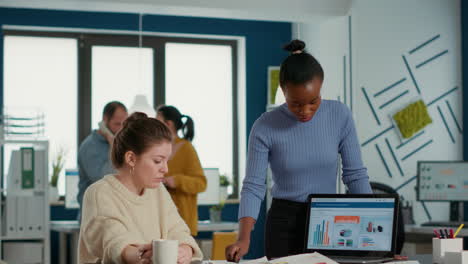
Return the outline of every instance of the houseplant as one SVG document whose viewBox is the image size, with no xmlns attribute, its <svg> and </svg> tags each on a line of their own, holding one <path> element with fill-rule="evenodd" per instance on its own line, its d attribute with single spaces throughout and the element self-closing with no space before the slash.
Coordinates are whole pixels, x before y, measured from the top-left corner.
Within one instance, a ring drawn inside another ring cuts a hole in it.
<svg viewBox="0 0 468 264">
<path fill-rule="evenodd" d="M 213 222 L 221 222 L 221 213 L 224 206 L 225 201 L 220 201 L 220 203 L 216 205 L 214 205 L 209 209 L 210 217 L 210 221 Z"/>
<path fill-rule="evenodd" d="M 65 160 L 66 152 L 64 148 L 59 148 L 53 161 L 52 162 L 52 173 L 50 181 L 49 197 L 49 201 L 51 202 L 55 202 L 59 200 L 59 197 L 57 185 L 58 183 L 59 177 L 65 163 Z"/>
<path fill-rule="evenodd" d="M 228 194 L 228 188 L 230 184 L 230 182 L 228 178 L 225 174 L 221 174 L 220 176 L 219 183 L 220 187 L 219 191 L 220 195 L 220 201 L 221 201 L 225 202 L 223 201 L 227 200 Z"/>
<path fill-rule="evenodd" d="M 220 222 L 221 220 L 221 212 L 224 207 L 225 201 L 226 201 L 228 196 L 228 192 L 227 190 L 230 184 L 229 180 L 225 174 L 221 174 L 219 180 L 219 197 L 220 203 L 211 207 L 210 208 L 210 221 L 213 222 Z"/>
</svg>

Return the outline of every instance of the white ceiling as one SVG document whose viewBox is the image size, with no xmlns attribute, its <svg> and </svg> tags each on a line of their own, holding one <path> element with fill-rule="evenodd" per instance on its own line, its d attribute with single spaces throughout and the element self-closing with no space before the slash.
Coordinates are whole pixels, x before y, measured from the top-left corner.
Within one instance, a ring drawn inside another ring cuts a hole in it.
<svg viewBox="0 0 468 264">
<path fill-rule="evenodd" d="M 93 11 L 116 12 L 122 12 L 187 16 L 258 20 L 281 21 L 311 23 L 320 22 L 333 17 L 343 16 L 348 14 L 352 0 L 95 0 L 0 0 L 0 7 L 38 8 L 45 9 L 74 10 Z"/>
</svg>

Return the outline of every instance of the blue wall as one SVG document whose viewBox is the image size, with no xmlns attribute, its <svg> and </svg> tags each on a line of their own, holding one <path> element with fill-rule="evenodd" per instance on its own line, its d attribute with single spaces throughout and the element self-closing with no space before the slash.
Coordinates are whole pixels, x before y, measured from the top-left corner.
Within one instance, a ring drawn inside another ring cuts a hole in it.
<svg viewBox="0 0 468 264">
<path fill-rule="evenodd" d="M 468 4 L 464 1 L 460 1 L 461 23 L 461 42 L 462 64 L 462 89 L 463 99 L 462 103 L 463 111 L 463 131 L 468 131 L 468 86 L 463 85 L 468 82 Z M 468 162 L 468 138 L 467 134 L 463 133 L 463 160 Z M 468 203 L 464 202 L 464 220 L 467 221 L 468 217 Z M 466 239 L 464 248 L 468 248 L 468 242 Z"/>
<path fill-rule="evenodd" d="M 460 1 L 461 7 L 461 40 L 462 62 L 462 83 L 463 105 L 463 131 L 468 131 L 468 86 L 464 85 L 468 83 L 468 3 L 465 1 Z M 463 137 L 463 159 L 468 162 L 468 136 L 464 132 Z M 464 211 L 468 214 L 468 209 Z M 467 215 L 465 215 L 465 219 L 468 219 Z"/>
<path fill-rule="evenodd" d="M 265 109 L 267 93 L 267 66 L 278 65 L 287 54 L 281 50 L 281 46 L 291 40 L 291 24 L 282 22 L 271 22 L 240 20 L 203 18 L 154 15 L 145 15 L 143 31 L 154 31 L 161 32 L 224 35 L 242 36 L 246 37 L 246 79 L 247 83 L 246 98 L 246 132 L 247 136 L 253 123 Z M 84 28 L 122 30 L 138 30 L 138 14 L 124 13 L 61 11 L 50 10 L 28 9 L 0 8 L 0 25 L 13 25 Z M 252 236 L 251 248 L 247 258 L 254 258 L 264 256 L 263 245 L 265 211 L 264 204 Z M 73 219 L 76 213 L 59 207 L 51 207 L 51 219 Z M 0 96 L 1 110 L 3 107 L 3 36 L 0 40 Z M 227 220 L 236 220 L 238 205 L 232 205 L 227 207 L 222 217 Z M 200 207 L 200 219 L 207 218 L 207 207 Z M 52 250 L 53 263 L 56 263 L 56 253 Z M 55 235 L 53 235 L 54 244 L 52 248 L 57 249 Z"/>
</svg>

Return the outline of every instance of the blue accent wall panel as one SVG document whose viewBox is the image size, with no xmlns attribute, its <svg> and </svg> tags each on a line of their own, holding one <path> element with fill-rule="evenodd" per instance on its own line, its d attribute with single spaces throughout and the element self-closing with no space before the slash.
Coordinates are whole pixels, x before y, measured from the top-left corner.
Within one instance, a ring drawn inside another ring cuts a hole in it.
<svg viewBox="0 0 468 264">
<path fill-rule="evenodd" d="M 462 93 L 467 96 L 468 93 L 468 85 L 466 85 L 468 82 L 468 3 L 465 1 L 460 1 L 461 9 L 461 33 L 462 67 L 461 66 L 462 74 Z M 462 105 L 463 109 L 463 131 L 467 131 L 468 123 L 468 97 L 463 95 L 463 101 Z M 468 161 L 468 136 L 465 134 L 463 134 L 463 157 L 464 161 Z M 464 203 L 464 220 L 468 219 L 468 203 Z"/>
<path fill-rule="evenodd" d="M 246 41 L 246 133 L 247 137 L 254 121 L 265 111 L 267 101 L 267 66 L 278 66 L 287 55 L 280 47 L 291 40 L 291 23 L 281 22 L 258 21 L 188 17 L 156 15 L 144 15 L 144 31 L 152 31 L 174 33 L 205 34 L 240 36 L 245 37 Z M 0 25 L 13 25 L 76 28 L 120 30 L 138 30 L 139 14 L 127 13 L 99 12 L 66 11 L 34 9 L 0 8 Z M 264 233 L 265 203 L 263 203 L 259 217 L 253 233 L 250 251 L 246 258 L 256 258 L 264 255 L 263 243 L 264 239 Z M 3 35 L 0 40 L 0 109 L 3 109 Z M 66 210 L 52 209 L 51 214 L 51 219 L 74 219 Z M 237 206 L 228 206 L 222 217 L 227 220 L 237 220 Z M 56 263 L 54 257 L 51 262 Z"/>
<path fill-rule="evenodd" d="M 467 95 L 468 93 L 468 32 L 468 3 L 465 1 L 460 1 L 461 7 L 461 36 L 462 58 L 462 82 L 463 84 L 462 89 L 462 94 Z M 463 97 L 463 131 L 467 131 L 468 123 L 468 96 L 464 96 Z M 463 159 L 468 162 L 468 136 L 465 134 L 463 134 Z M 468 219 L 468 215 L 465 215 L 465 219 Z M 465 213 L 468 214 L 468 210 L 465 210 Z"/>
</svg>

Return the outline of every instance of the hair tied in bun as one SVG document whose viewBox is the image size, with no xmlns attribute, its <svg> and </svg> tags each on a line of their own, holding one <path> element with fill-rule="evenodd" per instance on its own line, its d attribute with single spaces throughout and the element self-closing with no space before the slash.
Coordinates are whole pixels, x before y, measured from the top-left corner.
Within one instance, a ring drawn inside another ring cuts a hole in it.
<svg viewBox="0 0 468 264">
<path fill-rule="evenodd" d="M 139 120 L 148 118 L 148 117 L 145 113 L 141 112 L 134 112 L 125 120 L 124 125 L 125 127 L 125 125 L 136 121 Z"/>
<path fill-rule="evenodd" d="M 303 53 L 304 50 L 306 45 L 305 44 L 303 41 L 297 39 L 293 40 L 282 48 L 287 51 L 288 51 L 292 54 L 298 54 Z"/>
</svg>

